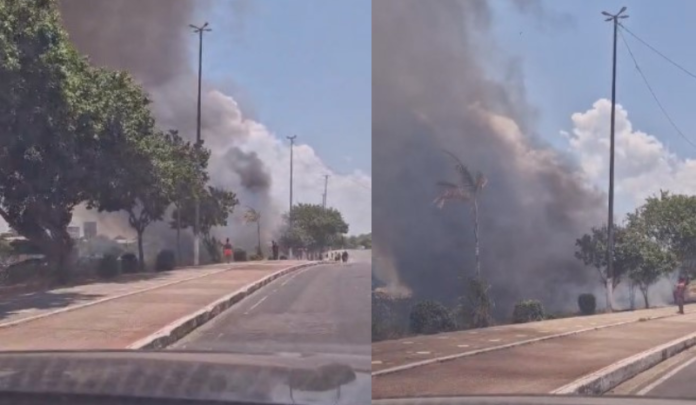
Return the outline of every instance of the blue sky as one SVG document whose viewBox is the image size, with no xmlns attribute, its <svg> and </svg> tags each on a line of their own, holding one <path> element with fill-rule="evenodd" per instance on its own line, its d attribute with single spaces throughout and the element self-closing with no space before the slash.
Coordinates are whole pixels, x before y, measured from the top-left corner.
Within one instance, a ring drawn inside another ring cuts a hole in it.
<svg viewBox="0 0 696 405">
<path fill-rule="evenodd" d="M 627 28 L 661 52 L 689 70 L 696 72 L 696 54 L 688 41 L 696 36 L 696 25 L 692 24 L 696 9 L 696 1 L 681 0 L 643 1 L 586 0 L 579 1 L 542 1 L 548 11 L 568 14 L 572 19 L 571 23 L 548 26 L 542 30 L 532 17 L 520 15 L 505 2 L 492 2 L 499 13 L 494 26 L 495 34 L 507 54 L 522 57 L 529 100 L 541 111 L 540 136 L 558 146 L 566 145 L 559 133 L 560 129 L 570 130 L 570 114 L 590 109 L 594 100 L 611 97 L 612 25 L 599 13 L 604 10 L 614 13 L 627 5 L 629 18 L 623 21 Z M 657 137 L 680 157 L 694 157 L 696 150 L 678 135 L 660 111 L 639 75 L 623 43 L 619 36 L 617 79 L 617 101 L 626 108 L 633 126 Z M 691 114 L 696 100 L 696 79 L 689 77 L 662 59 L 628 34 L 624 34 L 650 84 L 670 115 L 685 134 L 691 134 L 696 144 L 696 115 Z"/>
<path fill-rule="evenodd" d="M 241 18 L 242 25 L 231 25 L 228 16 L 221 13 L 219 8 L 211 12 L 208 18 L 214 30 L 206 39 L 204 70 L 207 78 L 220 84 L 223 91 L 236 95 L 253 117 L 281 137 L 297 134 L 299 143 L 311 145 L 330 167 L 341 173 L 352 172 L 355 168 L 371 174 L 371 0 L 324 1 L 320 0 L 284 1 L 249 1 L 250 7 Z"/>
</svg>

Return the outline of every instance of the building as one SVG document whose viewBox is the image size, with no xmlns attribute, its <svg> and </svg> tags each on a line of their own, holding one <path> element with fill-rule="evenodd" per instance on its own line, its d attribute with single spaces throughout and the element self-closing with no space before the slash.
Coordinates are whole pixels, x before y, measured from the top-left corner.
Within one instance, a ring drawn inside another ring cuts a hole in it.
<svg viewBox="0 0 696 405">
<path fill-rule="evenodd" d="M 96 237 L 97 235 L 97 222 L 93 221 L 87 221 L 83 223 L 83 234 L 86 239 L 90 239 Z"/>
<path fill-rule="evenodd" d="M 68 234 L 69 234 L 72 239 L 79 239 L 81 234 L 81 230 L 79 226 L 68 226 L 67 229 Z"/>
</svg>

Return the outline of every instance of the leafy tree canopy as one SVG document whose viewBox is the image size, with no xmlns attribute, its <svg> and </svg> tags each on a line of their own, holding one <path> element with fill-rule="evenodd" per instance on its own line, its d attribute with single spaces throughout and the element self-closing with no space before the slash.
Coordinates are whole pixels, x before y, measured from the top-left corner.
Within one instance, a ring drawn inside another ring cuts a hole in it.
<svg viewBox="0 0 696 405">
<path fill-rule="evenodd" d="M 201 232 L 205 235 L 209 234 L 212 228 L 227 225 L 227 218 L 233 213 L 234 209 L 239 203 L 236 194 L 233 192 L 210 186 L 207 189 L 201 196 L 200 205 L 200 218 Z M 195 220 L 195 200 L 191 198 L 187 198 L 181 202 L 181 215 L 180 219 L 181 229 L 185 229 L 189 227 L 193 227 Z M 177 221 L 178 209 L 173 212 L 172 216 L 171 227 L 176 229 Z"/>
<path fill-rule="evenodd" d="M 348 232 L 348 225 L 344 220 L 340 212 L 333 208 L 325 208 L 321 205 L 307 204 L 299 204 L 294 206 L 290 215 L 286 214 L 285 219 L 286 225 L 281 238 L 281 242 L 284 246 L 293 247 L 302 247 L 312 249 L 322 249 L 338 242 L 343 235 Z"/>
<path fill-rule="evenodd" d="M 74 207 L 87 201 L 91 206 L 114 205 L 109 201 L 125 177 L 120 174 L 130 168 L 122 163 L 138 150 L 138 140 L 151 134 L 154 122 L 148 109 L 149 99 L 127 74 L 93 68 L 74 48 L 61 24 L 56 0 L 7 0 L 0 3 L 0 126 L 0 214 L 17 232 L 41 246 L 61 279 L 65 278 L 65 262 L 73 244 L 66 229 L 71 221 Z"/>
</svg>

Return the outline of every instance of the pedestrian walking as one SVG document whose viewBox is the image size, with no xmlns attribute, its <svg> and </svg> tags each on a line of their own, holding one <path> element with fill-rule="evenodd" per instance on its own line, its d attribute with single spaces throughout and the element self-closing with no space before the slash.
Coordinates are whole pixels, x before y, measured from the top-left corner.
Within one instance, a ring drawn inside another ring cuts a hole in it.
<svg viewBox="0 0 696 405">
<path fill-rule="evenodd" d="M 346 251 L 345 250 L 342 254 L 342 260 L 345 264 L 348 260 L 348 252 Z"/>
<path fill-rule="evenodd" d="M 688 282 L 687 278 L 683 275 L 680 275 L 676 286 L 674 292 L 674 298 L 675 302 L 678 307 L 678 314 L 684 314 L 684 305 L 685 301 L 686 289 Z"/>
</svg>

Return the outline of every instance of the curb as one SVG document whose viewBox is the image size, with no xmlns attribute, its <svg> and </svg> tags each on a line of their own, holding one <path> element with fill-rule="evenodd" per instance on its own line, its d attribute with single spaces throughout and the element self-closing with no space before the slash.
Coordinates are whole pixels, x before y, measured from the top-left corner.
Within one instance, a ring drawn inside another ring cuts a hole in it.
<svg viewBox="0 0 696 405">
<path fill-rule="evenodd" d="M 328 263 L 323 261 L 303 264 L 286 268 L 278 271 L 221 298 L 203 308 L 168 325 L 156 332 L 127 346 L 127 349 L 140 350 L 161 350 L 181 339 L 199 327 L 213 319 L 224 311 L 269 283 L 294 271 Z"/>
<path fill-rule="evenodd" d="M 628 380 L 691 347 L 696 345 L 696 332 L 629 357 L 583 377 L 551 392 L 551 394 L 562 395 L 601 395 Z"/>
<path fill-rule="evenodd" d="M 383 369 L 372 373 L 372 378 L 407 370 L 423 366 L 450 361 L 485 353 L 526 345 L 548 340 L 565 337 L 588 332 L 645 321 L 661 319 L 676 316 L 673 314 L 647 317 L 629 321 L 624 321 L 607 325 L 603 325 L 545 336 L 482 349 L 429 359 L 389 368 Z"/>
<path fill-rule="evenodd" d="M 85 303 L 63 308 L 53 311 L 37 315 L 6 322 L 0 324 L 0 329 L 2 328 L 11 327 L 48 317 L 100 304 L 114 300 L 131 296 L 174 285 L 218 274 L 224 272 L 232 270 L 232 268 L 228 267 L 227 268 L 210 272 L 206 274 L 198 274 L 194 276 L 183 279 L 177 280 L 154 286 L 141 289 L 123 294 L 108 297 Z"/>
</svg>

